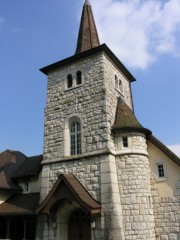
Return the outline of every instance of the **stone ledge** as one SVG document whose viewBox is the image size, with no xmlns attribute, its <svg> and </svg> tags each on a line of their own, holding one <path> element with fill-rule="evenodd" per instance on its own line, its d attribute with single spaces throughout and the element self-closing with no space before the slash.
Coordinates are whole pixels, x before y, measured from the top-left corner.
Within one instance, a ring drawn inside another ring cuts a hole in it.
<svg viewBox="0 0 180 240">
<path fill-rule="evenodd" d="M 134 154 L 138 154 L 146 156 L 149 156 L 147 152 L 148 151 L 133 149 L 131 149 L 115 151 L 111 149 L 104 149 L 106 150 L 101 150 L 90 152 L 84 154 L 69 156 L 64 156 L 64 157 L 52 160 L 44 160 L 42 161 L 42 165 L 44 165 L 54 163 L 68 161 L 72 161 L 77 159 L 81 159 L 88 158 L 100 155 L 104 155 L 109 154 L 114 156 L 127 155 Z"/>
<path fill-rule="evenodd" d="M 100 155 L 110 154 L 114 155 L 111 150 L 107 149 L 106 150 L 102 150 L 90 152 L 85 154 L 76 155 L 72 156 L 64 156 L 64 157 L 52 160 L 46 160 L 42 161 L 42 165 L 43 165 L 59 162 L 73 161 L 77 159 L 81 159 L 88 158 Z"/>
</svg>

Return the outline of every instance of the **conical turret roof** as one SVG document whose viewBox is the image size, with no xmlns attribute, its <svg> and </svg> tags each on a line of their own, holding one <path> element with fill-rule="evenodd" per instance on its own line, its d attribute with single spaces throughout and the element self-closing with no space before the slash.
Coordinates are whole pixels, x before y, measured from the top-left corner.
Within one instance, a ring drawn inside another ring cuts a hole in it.
<svg viewBox="0 0 180 240">
<path fill-rule="evenodd" d="M 91 49 L 100 45 L 99 39 L 96 27 L 92 10 L 92 8 L 89 1 L 87 0 L 86 0 L 83 7 L 82 13 L 80 26 L 77 44 L 76 53 L 77 54 L 85 51 Z"/>
<path fill-rule="evenodd" d="M 151 131 L 143 127 L 139 122 L 135 116 L 133 112 L 130 108 L 120 96 L 118 99 L 118 100 L 116 112 L 115 121 L 113 128 L 112 127 L 113 132 L 122 132 L 129 131 L 142 132 L 146 134 L 151 134 Z"/>
</svg>

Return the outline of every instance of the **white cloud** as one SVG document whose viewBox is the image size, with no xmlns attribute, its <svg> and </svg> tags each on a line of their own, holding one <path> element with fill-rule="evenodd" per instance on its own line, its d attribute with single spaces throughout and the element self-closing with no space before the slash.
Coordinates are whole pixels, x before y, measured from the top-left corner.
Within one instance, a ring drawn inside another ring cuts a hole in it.
<svg viewBox="0 0 180 240">
<path fill-rule="evenodd" d="M 180 144 L 178 145 L 172 145 L 168 146 L 169 149 L 173 151 L 176 155 L 180 157 Z"/>
<path fill-rule="evenodd" d="M 140 68 L 146 68 L 161 54 L 168 53 L 176 56 L 180 56 L 180 50 L 178 42 L 180 35 L 180 0 L 145 0 L 147 1 L 139 0 L 103 0 L 93 1 L 91 0 L 101 41 L 107 43 L 110 48 L 116 53 L 121 60 L 131 67 Z"/>
</svg>

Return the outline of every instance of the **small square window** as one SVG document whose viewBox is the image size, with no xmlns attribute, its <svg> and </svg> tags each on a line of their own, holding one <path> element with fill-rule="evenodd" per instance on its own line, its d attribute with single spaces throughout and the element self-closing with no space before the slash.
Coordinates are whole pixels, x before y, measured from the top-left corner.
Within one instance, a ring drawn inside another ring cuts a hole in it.
<svg viewBox="0 0 180 240">
<path fill-rule="evenodd" d="M 123 143 L 123 147 L 126 148 L 128 147 L 128 138 L 127 137 L 123 137 L 122 139 Z"/>
</svg>

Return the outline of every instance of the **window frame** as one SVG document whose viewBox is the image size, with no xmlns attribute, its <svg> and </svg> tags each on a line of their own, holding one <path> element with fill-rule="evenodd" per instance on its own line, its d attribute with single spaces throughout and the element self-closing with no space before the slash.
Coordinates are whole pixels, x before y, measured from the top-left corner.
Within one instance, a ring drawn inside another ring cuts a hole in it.
<svg viewBox="0 0 180 240">
<path fill-rule="evenodd" d="M 163 181 L 167 179 L 167 170 L 165 164 L 162 162 L 156 162 L 156 172 L 157 180 L 159 181 Z M 160 169 L 159 166 L 162 166 L 163 168 L 164 169 Z M 163 175 L 160 174 L 164 173 L 163 174 Z"/>
<path fill-rule="evenodd" d="M 126 148 L 126 150 L 129 146 L 128 137 L 127 136 L 123 136 L 122 139 L 122 144 L 123 148 Z"/>
<path fill-rule="evenodd" d="M 23 192 L 25 193 L 29 193 L 30 191 L 30 181 L 29 180 L 25 180 L 23 184 Z"/>
<path fill-rule="evenodd" d="M 66 81 L 64 82 L 65 84 L 65 91 L 68 91 L 82 86 L 83 85 L 84 75 L 82 71 L 81 70 L 77 70 L 76 72 L 74 71 L 68 73 L 70 74 L 66 74 Z"/>
<path fill-rule="evenodd" d="M 68 74 L 67 77 L 67 89 L 69 89 L 73 87 L 73 79 L 72 74 Z M 70 83 L 70 81 L 71 81 L 71 82 Z"/>
<path fill-rule="evenodd" d="M 82 72 L 80 70 L 76 72 L 76 86 L 78 86 L 82 84 Z"/>
<path fill-rule="evenodd" d="M 118 88 L 118 78 L 116 74 L 115 73 L 114 79 L 115 77 L 115 86 L 117 90 Z"/>
<path fill-rule="evenodd" d="M 123 96 L 124 92 L 123 83 L 122 77 L 120 77 L 115 74 L 114 75 L 114 82 L 115 88 L 118 92 L 119 93 Z"/>
<path fill-rule="evenodd" d="M 118 84 L 119 89 L 120 93 L 124 94 L 123 93 L 123 84 L 121 79 L 119 79 Z"/>
<path fill-rule="evenodd" d="M 81 134 L 81 125 L 79 121 L 73 121 L 70 126 L 70 154 L 71 156 L 76 155 L 78 155 L 82 153 L 82 148 L 81 150 L 82 146 L 81 139 L 82 139 Z"/>
</svg>

